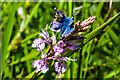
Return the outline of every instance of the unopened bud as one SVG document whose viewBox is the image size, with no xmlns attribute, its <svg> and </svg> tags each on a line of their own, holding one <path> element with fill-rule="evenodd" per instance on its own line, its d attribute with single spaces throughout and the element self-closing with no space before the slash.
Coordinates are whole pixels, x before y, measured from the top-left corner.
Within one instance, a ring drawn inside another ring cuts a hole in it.
<svg viewBox="0 0 120 80">
<path fill-rule="evenodd" d="M 18 10 L 18 14 L 23 18 L 21 19 L 25 19 L 25 17 L 24 12 L 22 7 L 21 6 Z M 27 15 L 27 17 L 28 17 L 28 16 Z"/>
<path fill-rule="evenodd" d="M 80 27 L 80 21 L 78 21 L 75 25 L 75 27 L 76 29 Z"/>
<path fill-rule="evenodd" d="M 87 26 L 83 28 L 84 31 L 88 29 L 89 28 L 91 27 L 89 26 Z"/>
<path fill-rule="evenodd" d="M 23 8 L 21 6 L 18 10 L 19 15 L 22 15 L 23 13 Z"/>
<path fill-rule="evenodd" d="M 94 17 L 90 17 L 79 24 L 81 25 L 79 26 L 83 27 L 87 26 L 91 24 L 95 21 L 96 16 L 92 16 Z"/>
<path fill-rule="evenodd" d="M 75 35 L 78 36 L 82 35 L 83 32 L 80 32 Z"/>
</svg>

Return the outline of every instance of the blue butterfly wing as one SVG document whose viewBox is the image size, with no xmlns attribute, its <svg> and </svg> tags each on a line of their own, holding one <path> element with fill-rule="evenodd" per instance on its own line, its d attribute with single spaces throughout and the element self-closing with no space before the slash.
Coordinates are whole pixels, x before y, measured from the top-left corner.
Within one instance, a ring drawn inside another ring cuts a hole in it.
<svg viewBox="0 0 120 80">
<path fill-rule="evenodd" d="M 62 26 L 62 24 L 55 19 L 54 19 L 52 23 L 51 22 L 51 27 L 49 28 L 53 31 L 55 31 L 59 32 L 61 30 Z"/>
<path fill-rule="evenodd" d="M 64 37 L 65 35 L 65 37 L 69 35 L 74 29 L 75 31 L 75 28 L 71 28 L 70 25 L 64 26 L 66 25 L 64 25 L 61 31 L 60 37 Z"/>
<path fill-rule="evenodd" d="M 62 29 L 63 23 L 64 22 L 66 17 L 64 13 L 63 12 L 59 10 L 55 10 L 55 14 L 56 20 L 55 18 L 51 24 L 51 25 L 50 29 L 53 31 L 57 31 L 58 32 Z"/>
<path fill-rule="evenodd" d="M 66 18 L 66 19 L 63 24 L 63 26 L 61 32 L 60 37 L 68 36 L 74 29 L 73 25 L 74 23 L 74 16 L 73 18 L 69 19 L 71 18 Z"/>
</svg>

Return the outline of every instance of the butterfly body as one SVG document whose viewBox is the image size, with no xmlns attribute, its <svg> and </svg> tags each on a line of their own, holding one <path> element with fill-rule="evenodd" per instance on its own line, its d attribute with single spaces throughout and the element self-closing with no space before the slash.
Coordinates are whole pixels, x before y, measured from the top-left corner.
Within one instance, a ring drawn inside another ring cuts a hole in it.
<svg viewBox="0 0 120 80">
<path fill-rule="evenodd" d="M 56 20 L 55 18 L 51 24 L 51 25 L 50 29 L 54 31 L 58 31 L 57 32 L 61 31 L 60 36 L 60 37 L 64 37 L 65 35 L 65 37 L 69 35 L 74 29 L 73 25 L 74 23 L 74 15 L 71 19 L 70 17 L 66 18 L 65 14 L 61 11 L 59 10 L 55 10 L 55 14 Z"/>
</svg>

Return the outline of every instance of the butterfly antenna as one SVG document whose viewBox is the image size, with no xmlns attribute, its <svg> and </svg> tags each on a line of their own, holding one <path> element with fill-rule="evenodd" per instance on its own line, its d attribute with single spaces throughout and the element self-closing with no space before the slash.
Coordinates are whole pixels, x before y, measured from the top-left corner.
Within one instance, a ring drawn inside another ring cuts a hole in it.
<svg viewBox="0 0 120 80">
<path fill-rule="evenodd" d="M 79 13 L 80 12 L 75 12 L 73 16 Z"/>
<path fill-rule="evenodd" d="M 74 15 L 78 14 L 80 12 L 75 12 L 72 17 L 71 19 L 74 20 Z"/>
</svg>

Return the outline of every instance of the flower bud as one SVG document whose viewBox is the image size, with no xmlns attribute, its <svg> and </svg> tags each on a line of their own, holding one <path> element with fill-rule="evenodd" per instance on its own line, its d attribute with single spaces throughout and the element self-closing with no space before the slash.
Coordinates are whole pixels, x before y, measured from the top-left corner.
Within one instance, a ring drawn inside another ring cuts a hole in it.
<svg viewBox="0 0 120 80">
<path fill-rule="evenodd" d="M 84 31 L 88 29 L 89 28 L 91 27 L 89 26 L 87 26 L 83 28 Z"/>
<path fill-rule="evenodd" d="M 23 13 L 23 8 L 21 6 L 18 10 L 19 15 L 22 15 Z"/>
<path fill-rule="evenodd" d="M 87 26 L 91 24 L 95 21 L 96 16 L 92 16 L 94 17 L 90 17 L 79 24 L 81 25 L 79 26 L 83 27 Z"/>
<path fill-rule="evenodd" d="M 82 35 L 83 32 L 80 32 L 75 35 L 78 36 Z"/>
</svg>

